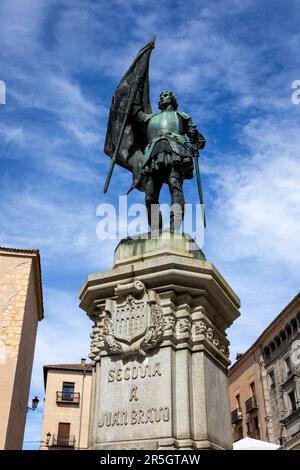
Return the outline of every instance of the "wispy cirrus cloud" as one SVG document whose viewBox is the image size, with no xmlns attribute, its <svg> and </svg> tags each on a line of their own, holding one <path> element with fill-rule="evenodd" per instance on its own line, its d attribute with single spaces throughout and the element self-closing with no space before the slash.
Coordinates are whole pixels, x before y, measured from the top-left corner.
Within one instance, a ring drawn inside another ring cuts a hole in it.
<svg viewBox="0 0 300 470">
<path fill-rule="evenodd" d="M 0 237 L 2 245 L 29 248 L 40 248 L 45 271 L 48 265 L 53 271 L 59 260 L 64 263 L 64 272 L 71 271 L 75 274 L 85 273 L 89 270 L 105 269 L 112 261 L 114 248 L 110 241 L 101 241 L 97 238 L 96 231 L 97 218 L 94 205 L 88 201 L 75 200 L 66 193 L 57 192 L 56 196 L 50 193 L 54 190 L 49 186 L 49 197 L 39 195 L 39 189 L 36 185 L 33 191 L 29 189 L 14 194 L 2 201 L 2 208 L 0 216 Z M 2 193 L 4 198 L 6 193 L 5 189 Z M 82 183 L 77 180 L 77 185 Z"/>
<path fill-rule="evenodd" d="M 236 353 L 247 349 L 259 334 L 298 292 L 300 278 L 298 269 L 300 248 L 299 236 L 300 226 L 300 192 L 298 185 L 300 174 L 300 145 L 298 128 L 293 119 L 287 120 L 265 119 L 259 118 L 252 120 L 245 126 L 239 138 L 245 145 L 248 156 L 232 153 L 226 164 L 209 168 L 210 177 L 217 196 L 211 203 L 208 231 L 206 235 L 206 254 L 217 261 L 220 269 L 242 300 L 242 315 L 230 329 L 229 336 L 232 343 L 232 359 Z M 226 160 L 224 153 L 222 157 Z"/>
<path fill-rule="evenodd" d="M 300 243 L 298 235 L 300 231 L 300 191 L 298 185 L 300 174 L 300 139 L 297 124 L 286 120 L 280 121 L 259 118 L 251 120 L 244 128 L 241 140 L 246 142 L 251 152 L 250 156 L 246 159 L 237 154 L 230 161 L 227 166 L 221 166 L 216 180 L 218 197 L 214 208 L 216 212 L 214 222 L 224 226 L 223 239 L 226 239 L 227 252 L 220 253 L 221 257 L 236 259 L 255 257 L 266 263 L 274 262 L 284 264 L 292 269 L 299 263 Z M 212 235 L 215 239 L 217 230 L 212 229 Z M 224 219 L 224 210 L 227 215 Z"/>
</svg>

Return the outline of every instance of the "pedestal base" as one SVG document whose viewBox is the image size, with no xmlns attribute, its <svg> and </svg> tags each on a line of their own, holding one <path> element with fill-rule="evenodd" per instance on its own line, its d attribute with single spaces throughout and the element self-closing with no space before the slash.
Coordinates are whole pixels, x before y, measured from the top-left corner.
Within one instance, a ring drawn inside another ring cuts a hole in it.
<svg viewBox="0 0 300 470">
<path fill-rule="evenodd" d="M 238 316 L 239 300 L 213 265 L 205 260 L 203 253 L 187 235 L 175 239 L 154 241 L 139 238 L 122 240 L 116 250 L 113 270 L 90 275 L 81 291 L 81 306 L 94 322 L 90 356 L 94 367 L 92 391 L 89 436 L 89 447 L 96 449 L 230 449 L 232 445 L 227 376 L 229 345 L 225 331 Z"/>
</svg>

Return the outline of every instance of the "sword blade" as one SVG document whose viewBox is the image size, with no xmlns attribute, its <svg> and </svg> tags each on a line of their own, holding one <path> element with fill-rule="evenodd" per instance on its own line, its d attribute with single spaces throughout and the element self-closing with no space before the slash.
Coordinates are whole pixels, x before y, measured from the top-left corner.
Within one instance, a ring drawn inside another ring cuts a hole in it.
<svg viewBox="0 0 300 470">
<path fill-rule="evenodd" d="M 195 153 L 194 152 L 194 157 L 196 174 L 196 178 L 198 190 L 199 197 L 201 208 L 202 216 L 204 227 L 206 227 L 206 217 L 204 203 L 202 188 L 200 175 L 199 164 L 199 155 L 197 150 L 197 154 Z"/>
</svg>

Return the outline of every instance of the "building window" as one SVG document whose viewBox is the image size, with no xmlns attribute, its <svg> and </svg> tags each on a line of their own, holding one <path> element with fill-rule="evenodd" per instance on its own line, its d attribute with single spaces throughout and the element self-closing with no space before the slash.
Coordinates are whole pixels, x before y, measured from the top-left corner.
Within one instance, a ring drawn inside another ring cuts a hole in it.
<svg viewBox="0 0 300 470">
<path fill-rule="evenodd" d="M 247 431 L 247 436 L 250 436 L 251 433 L 250 422 L 248 419 L 246 423 Z"/>
<path fill-rule="evenodd" d="M 287 324 L 285 328 L 285 329 L 287 333 L 287 337 L 290 337 L 292 333 L 292 332 L 291 328 L 289 324 Z"/>
<path fill-rule="evenodd" d="M 259 425 L 258 418 L 256 415 L 253 420 L 253 426 L 255 431 L 258 431 L 259 429 Z"/>
<path fill-rule="evenodd" d="M 243 437 L 243 430 L 242 425 L 234 425 L 233 428 L 233 438 L 234 442 L 235 442 L 242 439 Z"/>
<path fill-rule="evenodd" d="M 290 358 L 288 355 L 285 359 L 285 362 L 286 372 L 288 376 L 291 375 L 292 371 L 292 367 Z"/>
<path fill-rule="evenodd" d="M 74 389 L 75 385 L 74 383 L 64 382 L 63 381 L 62 394 L 62 400 L 69 401 L 73 401 L 74 399 Z"/>
<path fill-rule="evenodd" d="M 288 394 L 290 410 L 290 414 L 291 413 L 295 412 L 297 407 L 296 402 L 295 391 L 293 390 L 288 393 Z"/>
<path fill-rule="evenodd" d="M 250 386 L 252 397 L 256 398 L 255 382 L 254 381 L 250 383 Z"/>
<path fill-rule="evenodd" d="M 249 386 L 251 391 L 251 395 L 249 398 L 245 403 L 246 413 L 249 413 L 257 409 L 256 391 L 255 387 L 255 383 L 254 381 L 249 384 Z"/>
<path fill-rule="evenodd" d="M 284 330 L 281 330 L 279 334 L 282 341 L 282 342 L 286 340 L 286 334 Z"/>
<path fill-rule="evenodd" d="M 58 427 L 58 433 L 53 435 L 52 446 L 61 447 L 65 447 L 74 448 L 75 444 L 75 436 L 70 436 L 70 431 L 71 423 L 59 422 Z"/>
<path fill-rule="evenodd" d="M 62 390 L 56 392 L 56 401 L 58 405 L 66 405 L 66 404 L 78 406 L 80 401 L 80 393 L 78 392 L 74 392 L 75 384 L 76 383 L 67 382 L 63 382 L 62 389 Z"/>
<path fill-rule="evenodd" d="M 291 321 L 291 323 L 293 331 L 297 331 L 297 322 L 295 318 L 294 317 Z"/>
<path fill-rule="evenodd" d="M 60 422 L 58 426 L 57 443 L 58 446 L 69 446 L 70 436 L 70 423 L 62 423 Z"/>
<path fill-rule="evenodd" d="M 256 439 L 260 439 L 260 438 L 259 421 L 257 416 L 256 415 L 253 419 L 253 428 L 254 436 Z"/>
<path fill-rule="evenodd" d="M 281 343 L 280 337 L 278 336 L 277 335 L 274 339 L 277 347 L 280 347 Z"/>
<path fill-rule="evenodd" d="M 272 388 L 276 387 L 275 386 L 275 375 L 274 370 L 269 371 L 269 375 L 268 373 L 270 386 Z"/>
<path fill-rule="evenodd" d="M 240 394 L 237 394 L 235 397 L 236 401 L 236 405 L 238 410 L 241 411 L 240 396 Z"/>
<path fill-rule="evenodd" d="M 264 348 L 264 354 L 267 360 L 269 358 L 270 354 L 270 350 L 268 346 L 267 346 L 265 347 Z"/>
</svg>

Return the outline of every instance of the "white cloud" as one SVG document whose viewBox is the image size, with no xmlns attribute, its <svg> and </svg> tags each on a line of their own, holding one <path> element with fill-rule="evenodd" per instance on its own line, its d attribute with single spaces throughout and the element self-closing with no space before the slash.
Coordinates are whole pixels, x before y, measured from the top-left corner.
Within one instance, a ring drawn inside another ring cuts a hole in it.
<svg viewBox="0 0 300 470">
<path fill-rule="evenodd" d="M 237 260 L 253 256 L 263 262 L 269 263 L 278 262 L 283 263 L 293 269 L 300 263 L 300 192 L 299 188 L 300 168 L 300 142 L 299 131 L 293 122 L 285 121 L 277 122 L 265 119 L 257 119 L 250 122 L 244 129 L 243 140 L 247 142 L 252 154 L 247 158 L 238 154 L 230 159 L 230 166 L 220 167 L 217 181 L 218 199 L 215 206 L 216 214 L 212 229 L 215 241 L 219 232 L 218 227 L 222 227 L 222 239 L 226 240 L 227 252 L 222 254 L 218 251 L 221 258 Z"/>
<path fill-rule="evenodd" d="M 102 105 L 98 107 L 91 101 L 84 96 L 79 84 L 62 75 L 56 75 L 48 74 L 46 82 L 43 75 L 39 70 L 32 76 L 30 71 L 27 76 L 24 76 L 21 91 L 17 91 L 12 88 L 11 94 L 16 99 L 18 104 L 28 109 L 34 109 L 37 111 L 51 113 L 57 116 L 58 120 L 52 121 L 51 125 L 60 125 L 62 129 L 57 128 L 56 133 L 62 135 L 62 130 L 68 130 L 71 138 L 86 148 L 88 146 L 99 147 L 100 137 L 100 118 L 104 115 L 105 109 Z M 38 144 L 41 140 L 44 146 L 53 145 L 48 135 L 43 133 L 38 128 L 38 133 L 34 135 Z M 71 145 L 72 141 L 67 139 L 68 136 L 64 135 L 64 143 Z M 31 138 L 31 144 L 36 148 L 35 139 Z M 28 137 L 32 137 L 32 133 L 27 131 Z M 85 158 L 89 158 L 88 154 Z"/>
<path fill-rule="evenodd" d="M 231 351 L 233 360 L 236 353 L 245 351 L 274 318 L 299 291 L 300 276 L 298 267 L 300 260 L 300 191 L 298 182 L 300 177 L 300 139 L 298 129 L 293 119 L 278 119 L 272 118 L 254 119 L 244 126 L 239 138 L 247 150 L 244 154 L 236 153 L 219 155 L 217 161 L 227 163 L 222 165 L 215 160 L 208 164 L 208 175 L 214 189 L 208 219 L 208 229 L 206 235 L 205 254 L 212 260 L 241 299 L 241 316 L 229 330 L 229 337 L 232 344 Z"/>
<path fill-rule="evenodd" d="M 46 189 L 37 184 L 34 191 L 29 189 L 22 191 L 14 192 L 13 187 L 11 192 L 4 191 L 11 196 L 2 201 L 2 209 L 0 215 L 0 236 L 1 244 L 11 246 L 29 248 L 38 247 L 41 251 L 42 262 L 52 266 L 57 265 L 58 260 L 64 263 L 64 272 L 81 270 L 84 261 L 85 269 L 100 269 L 112 263 L 113 253 L 113 247 L 110 241 L 101 241 L 97 239 L 96 232 L 96 206 L 84 199 L 72 197 L 64 190 L 51 188 L 51 183 Z"/>
<path fill-rule="evenodd" d="M 43 0 L 29 0 L 25 2 L 22 0 L 14 0 L 13 2 L 9 0 L 2 0 L 0 6 L 0 19 L 2 38 L 2 46 L 4 50 L 11 49 L 16 53 L 20 50 L 27 47 L 31 47 L 33 43 L 37 40 L 40 33 L 40 26 L 43 19 L 45 8 L 47 1 Z"/>
<path fill-rule="evenodd" d="M 58 153 L 56 154 L 53 150 L 50 154 L 50 151 L 45 157 L 42 163 L 45 169 L 53 174 L 60 179 L 78 183 L 82 185 L 94 185 L 99 184 L 99 181 L 101 181 L 101 176 L 98 177 L 87 162 L 74 154 L 67 157 Z"/>
<path fill-rule="evenodd" d="M 0 136 L 6 144 L 11 143 L 17 144 L 21 144 L 23 142 L 24 138 L 24 133 L 22 128 L 21 127 L 17 127 L 6 125 L 2 123 L 0 125 Z"/>
</svg>

